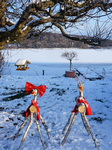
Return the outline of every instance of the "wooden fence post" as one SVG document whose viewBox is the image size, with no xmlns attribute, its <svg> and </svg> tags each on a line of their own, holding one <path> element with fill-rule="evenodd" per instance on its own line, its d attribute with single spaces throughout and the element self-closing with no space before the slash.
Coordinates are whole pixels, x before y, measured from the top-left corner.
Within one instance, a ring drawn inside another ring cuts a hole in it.
<svg viewBox="0 0 112 150">
<path fill-rule="evenodd" d="M 44 69 L 43 71 L 43 76 L 44 74 Z"/>
</svg>

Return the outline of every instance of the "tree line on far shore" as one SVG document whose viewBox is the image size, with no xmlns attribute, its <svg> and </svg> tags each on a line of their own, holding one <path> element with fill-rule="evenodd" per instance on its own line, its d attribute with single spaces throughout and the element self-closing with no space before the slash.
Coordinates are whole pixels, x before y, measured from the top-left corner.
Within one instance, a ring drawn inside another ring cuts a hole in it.
<svg viewBox="0 0 112 150">
<path fill-rule="evenodd" d="M 87 44 L 82 43 L 84 42 L 78 41 L 74 41 L 65 37 L 61 34 L 48 32 L 46 32 L 42 33 L 39 37 L 33 37 L 29 39 L 25 40 L 20 43 L 13 44 L 9 44 L 5 45 L 4 49 L 5 48 L 79 48 L 83 49 L 94 48 L 94 47 Z M 95 48 L 107 48 L 112 47 L 112 42 L 111 40 L 107 40 L 104 42 L 102 42 L 101 46 L 95 46 Z"/>
</svg>

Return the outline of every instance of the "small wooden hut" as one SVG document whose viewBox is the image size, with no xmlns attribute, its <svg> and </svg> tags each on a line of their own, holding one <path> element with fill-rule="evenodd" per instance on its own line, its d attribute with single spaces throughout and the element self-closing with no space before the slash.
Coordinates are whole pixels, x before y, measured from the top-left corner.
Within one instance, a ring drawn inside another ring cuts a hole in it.
<svg viewBox="0 0 112 150">
<path fill-rule="evenodd" d="M 18 60 L 15 65 L 16 67 L 17 65 L 17 69 L 15 70 L 21 70 L 19 71 L 24 70 L 22 71 L 29 69 L 28 64 L 31 64 L 28 60 L 24 59 L 18 59 Z"/>
</svg>

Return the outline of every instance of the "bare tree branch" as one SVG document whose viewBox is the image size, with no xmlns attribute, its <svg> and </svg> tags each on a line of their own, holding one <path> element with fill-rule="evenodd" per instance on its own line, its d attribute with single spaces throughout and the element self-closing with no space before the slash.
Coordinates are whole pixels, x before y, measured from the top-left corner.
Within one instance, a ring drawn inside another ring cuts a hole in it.
<svg viewBox="0 0 112 150">
<path fill-rule="evenodd" d="M 19 42 L 28 37 L 29 39 L 29 34 L 33 36 L 35 35 L 39 35 L 47 29 L 52 29 L 56 26 L 61 32 L 64 36 L 70 39 L 78 41 L 81 41 L 87 44 L 94 45 L 100 45 L 102 41 L 106 39 L 111 38 L 112 34 L 111 35 L 112 28 L 110 25 L 112 22 L 112 2 L 109 0 L 18 0 L 20 1 L 14 0 L 4 0 L 0 1 L 0 48 L 3 49 L 3 48 L 6 43 L 12 43 Z M 91 31 L 87 33 L 88 29 L 86 28 L 88 23 L 88 26 L 90 23 L 90 27 Z M 72 34 L 69 33 L 69 29 L 72 29 Z M 105 23 L 107 19 L 109 20 L 107 24 L 105 24 Z M 102 26 L 103 23 L 103 28 Z"/>
</svg>

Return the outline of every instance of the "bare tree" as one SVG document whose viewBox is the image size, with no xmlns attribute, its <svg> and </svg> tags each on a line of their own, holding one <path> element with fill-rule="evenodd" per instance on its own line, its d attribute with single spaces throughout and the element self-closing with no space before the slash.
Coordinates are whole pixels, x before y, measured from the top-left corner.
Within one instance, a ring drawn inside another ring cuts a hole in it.
<svg viewBox="0 0 112 150">
<path fill-rule="evenodd" d="M 0 50 L 0 78 L 2 75 L 9 74 L 10 74 L 10 66 L 8 62 L 8 58 L 6 58 L 4 57 L 9 55 L 8 54 L 6 55 L 7 52 L 5 51 Z"/>
<path fill-rule="evenodd" d="M 5 44 L 8 43 L 20 43 L 24 40 L 33 36 L 37 36 L 38 37 L 42 32 L 47 31 L 50 29 L 50 31 L 54 31 L 55 27 L 66 37 L 73 40 L 77 41 L 81 41 L 88 44 L 95 45 L 100 45 L 103 40 L 111 38 L 112 32 L 112 26 L 111 28 L 112 20 L 112 2 L 109 0 L 18 0 L 0 0 L 0 48 L 3 49 Z M 68 31 L 72 30 L 72 34 Z"/>
<path fill-rule="evenodd" d="M 73 52 L 69 52 L 65 51 L 64 54 L 63 52 L 61 56 L 70 61 L 70 72 L 71 70 L 72 65 L 72 61 L 76 56 L 77 58 L 77 53 Z"/>
</svg>

